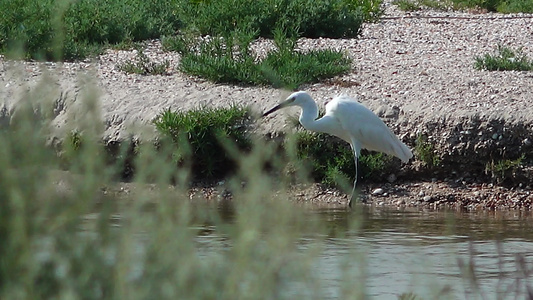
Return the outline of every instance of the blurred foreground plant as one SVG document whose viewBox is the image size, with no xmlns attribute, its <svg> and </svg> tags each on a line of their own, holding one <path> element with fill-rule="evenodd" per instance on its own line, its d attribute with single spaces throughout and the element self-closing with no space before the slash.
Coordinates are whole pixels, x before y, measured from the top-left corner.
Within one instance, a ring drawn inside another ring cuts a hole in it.
<svg viewBox="0 0 533 300">
<path fill-rule="evenodd" d="M 271 177 L 264 170 L 265 161 L 276 161 L 274 147 L 259 142 L 246 152 L 240 151 L 238 144 L 228 138 L 222 140 L 230 156 L 238 159 L 235 175 L 227 180 L 226 188 L 231 190 L 233 200 L 230 205 L 234 215 L 230 227 L 217 208 L 217 203 L 206 204 L 205 199 L 190 200 L 187 180 L 178 180 L 176 185 L 169 187 L 170 178 L 187 178 L 190 165 L 176 167 L 171 158 L 175 149 L 164 145 L 157 149 L 150 143 L 140 143 L 135 160 L 136 172 L 132 183 L 117 183 L 112 180 L 118 166 L 106 162 L 100 139 L 103 130 L 96 95 L 89 87 L 83 87 L 78 99 L 80 112 L 68 121 L 73 133 L 73 142 L 63 145 L 65 152 L 73 152 L 65 169 L 53 148 L 46 143 L 52 119 L 43 114 L 36 118 L 35 109 L 41 98 L 30 93 L 11 117 L 11 122 L 0 130 L 0 299 L 236 299 L 265 298 L 288 299 L 300 298 L 312 291 L 318 300 L 322 298 L 316 274 L 311 273 L 311 266 L 320 254 L 322 238 L 302 242 L 302 236 L 323 232 L 320 224 L 284 196 L 282 177 Z M 206 251 L 199 241 L 205 227 L 221 238 Z M 240 113 L 242 118 L 246 112 L 235 108 L 226 115 L 229 119 Z M 273 196 L 273 190 L 279 191 L 280 196 Z"/>
</svg>

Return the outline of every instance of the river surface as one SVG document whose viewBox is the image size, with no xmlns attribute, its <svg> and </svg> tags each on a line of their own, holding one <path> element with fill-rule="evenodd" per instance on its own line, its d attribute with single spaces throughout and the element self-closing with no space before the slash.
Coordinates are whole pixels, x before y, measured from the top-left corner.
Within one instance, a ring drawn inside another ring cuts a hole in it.
<svg viewBox="0 0 533 300">
<path fill-rule="evenodd" d="M 343 208 L 310 208 L 308 214 L 323 220 L 327 227 L 327 234 L 302 237 L 302 248 L 315 238 L 326 242 L 319 257 L 312 265 L 313 272 L 319 278 L 320 286 L 307 294 L 299 290 L 298 284 L 288 285 L 288 293 L 311 299 L 343 299 L 347 297 L 343 292 L 343 284 L 352 285 L 370 299 L 398 299 L 401 294 L 411 293 L 419 297 L 406 299 L 516 299 L 527 299 L 526 285 L 533 291 L 533 220 L 531 212 L 483 212 L 469 213 L 429 211 L 413 209 L 371 208 L 363 207 L 357 215 Z M 198 237 L 199 250 L 207 254 L 231 246 L 230 242 L 214 230 L 204 230 Z M 233 217 L 231 210 L 220 208 L 220 212 L 230 225 Z M 352 218 L 358 218 L 361 222 L 357 229 L 349 225 Z M 474 265 L 474 276 L 468 276 L 468 267 Z M 523 272 L 523 266 L 530 269 Z"/>
</svg>

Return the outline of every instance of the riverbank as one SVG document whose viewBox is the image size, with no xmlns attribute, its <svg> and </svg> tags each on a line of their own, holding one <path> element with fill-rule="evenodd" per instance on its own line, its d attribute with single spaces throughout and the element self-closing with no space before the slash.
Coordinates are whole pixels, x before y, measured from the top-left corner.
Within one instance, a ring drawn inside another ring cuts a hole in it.
<svg viewBox="0 0 533 300">
<path fill-rule="evenodd" d="M 428 168 L 419 160 L 410 163 L 393 175 L 399 179 L 390 183 L 362 185 L 363 200 L 378 205 L 422 205 L 430 207 L 452 206 L 490 208 L 530 208 L 532 199 L 530 194 L 533 177 L 531 165 L 533 145 L 533 108 L 529 103 L 533 97 L 533 75 L 529 72 L 491 72 L 474 70 L 474 58 L 495 51 L 498 44 L 521 49 L 528 57 L 533 57 L 533 25 L 531 16 L 422 11 L 410 14 L 398 10 L 388 3 L 384 18 L 378 23 L 366 24 L 359 39 L 300 39 L 298 49 L 332 48 L 344 50 L 354 61 L 353 70 L 348 74 L 322 83 L 302 86 L 322 105 L 339 93 L 357 96 L 359 101 L 373 110 L 413 149 L 417 138 L 423 136 L 440 159 L 439 166 Z M 136 139 L 149 140 L 155 136 L 155 130 L 146 128 L 157 114 L 168 108 L 185 110 L 203 106 L 225 107 L 231 104 L 247 105 L 260 112 L 275 105 L 289 93 L 270 88 L 222 85 L 187 76 L 177 71 L 179 54 L 163 51 L 159 41 L 148 42 L 144 53 L 154 62 L 169 61 L 168 75 L 143 76 L 121 72 L 118 66 L 136 58 L 136 51 L 110 50 L 96 59 L 74 63 L 48 63 L 0 61 L 0 97 L 8 100 L 6 110 L 12 110 L 20 96 L 45 85 L 52 99 L 60 99 L 54 120 L 54 134 L 60 139 L 69 129 L 66 125 L 86 86 L 92 86 L 98 91 L 105 141 L 108 145 Z M 314 186 L 295 193 L 295 200 L 346 203 L 345 194 Z M 288 130 L 287 120 L 296 110 L 275 115 L 261 122 L 257 129 L 260 134 L 269 135 Z M 523 163 L 508 170 L 502 187 L 492 176 L 487 164 L 517 159 L 524 153 Z M 273 45 L 269 40 L 259 40 L 253 45 L 259 56 Z M 383 190 L 382 194 L 371 195 L 378 188 Z"/>
</svg>

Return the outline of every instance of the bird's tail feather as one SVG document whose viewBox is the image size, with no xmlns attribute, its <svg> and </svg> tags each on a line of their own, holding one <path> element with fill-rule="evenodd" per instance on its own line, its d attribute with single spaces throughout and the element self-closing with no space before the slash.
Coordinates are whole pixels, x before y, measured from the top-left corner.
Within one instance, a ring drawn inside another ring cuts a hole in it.
<svg viewBox="0 0 533 300">
<path fill-rule="evenodd" d="M 398 139 L 397 138 L 397 143 L 395 143 L 394 147 L 394 151 L 393 155 L 397 157 L 405 163 L 407 163 L 413 156 L 413 155 L 410 149 L 402 142 Z"/>
<path fill-rule="evenodd" d="M 413 155 L 410 149 L 401 141 L 399 139 L 395 134 L 390 131 L 389 134 L 390 134 L 389 143 L 389 151 L 381 151 L 386 153 L 397 157 L 405 163 L 409 161 L 413 156 Z"/>
</svg>

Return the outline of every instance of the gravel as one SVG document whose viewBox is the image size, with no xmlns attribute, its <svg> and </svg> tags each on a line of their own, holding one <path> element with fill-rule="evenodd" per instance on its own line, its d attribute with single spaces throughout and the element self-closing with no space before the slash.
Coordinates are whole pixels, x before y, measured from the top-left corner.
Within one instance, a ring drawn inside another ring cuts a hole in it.
<svg viewBox="0 0 533 300">
<path fill-rule="evenodd" d="M 533 125 L 533 72 L 518 72 L 514 71 L 492 72 L 474 70 L 475 57 L 495 51 L 498 44 L 522 50 L 528 57 L 533 58 L 533 15 L 520 14 L 504 15 L 493 13 L 477 13 L 423 10 L 412 13 L 402 12 L 386 0 L 384 17 L 378 22 L 365 25 L 359 39 L 300 39 L 298 49 L 327 48 L 342 50 L 353 59 L 353 70 L 348 74 L 320 83 L 302 86 L 322 105 L 338 94 L 351 95 L 383 117 L 401 138 L 412 142 L 416 134 L 427 130 L 429 135 L 443 134 L 442 129 L 430 132 L 428 125 L 444 119 L 448 129 L 470 118 L 503 120 L 505 124 L 525 124 L 524 134 L 520 135 L 522 147 L 531 147 Z M 169 75 L 147 76 L 123 73 L 119 69 L 119 64 L 136 59 L 136 51 L 108 50 L 96 59 L 72 63 L 46 63 L 11 61 L 0 58 L 0 94 L 8 111 L 13 111 L 22 95 L 39 87 L 48 89 L 52 99 L 62 99 L 56 109 L 54 123 L 58 137 L 72 129 L 70 121 L 80 115 L 72 112 L 87 95 L 87 86 L 94 86 L 98 92 L 100 114 L 104 125 L 104 140 L 119 141 L 132 135 L 152 137 L 154 131 L 145 127 L 158 113 L 167 108 L 186 109 L 203 106 L 227 106 L 234 103 L 253 106 L 258 112 L 274 106 L 290 92 L 270 88 L 216 84 L 180 73 L 177 69 L 180 57 L 175 53 L 164 52 L 158 40 L 149 41 L 144 52 L 153 61 L 170 61 Z M 259 129 L 263 132 L 275 132 L 284 130 L 288 114 L 296 114 L 296 109 L 264 119 Z M 485 123 L 484 127 L 468 128 L 459 132 L 464 136 L 474 134 L 502 140 L 504 129 L 494 129 Z M 261 56 L 272 45 L 271 41 L 260 39 L 253 46 Z"/>
</svg>

